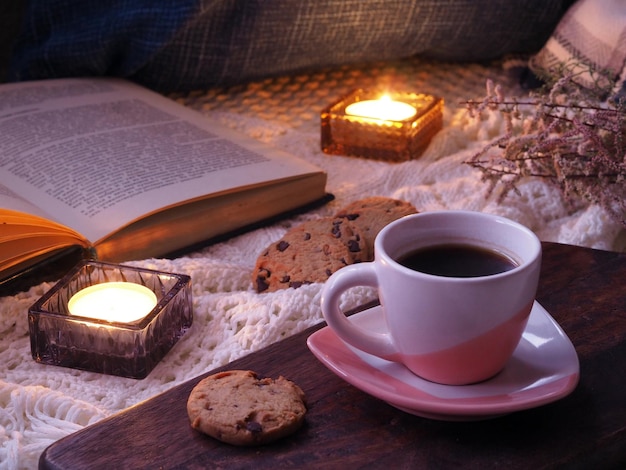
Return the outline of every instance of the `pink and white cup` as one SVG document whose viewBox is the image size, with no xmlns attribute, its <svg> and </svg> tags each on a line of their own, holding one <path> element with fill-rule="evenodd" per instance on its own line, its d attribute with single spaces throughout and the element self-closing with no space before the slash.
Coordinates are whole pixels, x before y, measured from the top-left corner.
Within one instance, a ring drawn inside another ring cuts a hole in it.
<svg viewBox="0 0 626 470">
<path fill-rule="evenodd" d="M 467 211 L 434 211 L 407 216 L 391 223 L 380 232 L 375 241 L 375 261 L 346 266 L 333 274 L 323 288 L 321 304 L 323 314 L 330 328 L 345 342 L 360 350 L 382 358 L 403 364 L 416 375 L 433 382 L 450 385 L 471 384 L 491 378 L 503 369 L 520 341 L 535 299 L 541 264 L 541 242 L 531 230 L 509 219 L 489 214 Z M 369 331 L 349 320 L 339 308 L 341 296 L 348 289 L 357 286 L 369 286 L 377 288 L 388 331 Z"/>
</svg>

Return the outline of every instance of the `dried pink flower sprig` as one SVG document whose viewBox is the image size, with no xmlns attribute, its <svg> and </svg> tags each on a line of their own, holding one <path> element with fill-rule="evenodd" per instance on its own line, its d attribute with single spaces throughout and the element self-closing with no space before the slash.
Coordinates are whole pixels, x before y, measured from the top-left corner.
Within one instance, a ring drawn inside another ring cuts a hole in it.
<svg viewBox="0 0 626 470">
<path fill-rule="evenodd" d="M 504 198 L 512 192 L 519 193 L 516 184 L 524 177 L 537 177 L 544 178 L 558 185 L 567 199 L 582 199 L 601 206 L 615 219 L 626 226 L 626 105 L 623 101 L 611 102 L 599 102 L 589 90 L 581 88 L 566 76 L 556 81 L 546 93 L 536 93 L 523 100 L 504 97 L 500 86 L 488 80 L 486 97 L 480 101 L 471 100 L 466 102 L 470 115 L 480 119 L 487 113 L 500 112 L 505 124 L 505 132 L 464 162 L 482 171 L 482 179 L 488 183 L 488 194 L 492 193 L 496 188 L 501 188 L 500 199 Z"/>
</svg>

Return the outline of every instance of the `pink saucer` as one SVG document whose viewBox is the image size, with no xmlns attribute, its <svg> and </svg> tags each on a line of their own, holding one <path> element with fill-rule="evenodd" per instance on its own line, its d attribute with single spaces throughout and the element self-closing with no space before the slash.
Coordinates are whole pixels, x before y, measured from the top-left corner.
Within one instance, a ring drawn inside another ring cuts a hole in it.
<svg viewBox="0 0 626 470">
<path fill-rule="evenodd" d="M 351 347 L 338 338 L 330 328 L 326 327 L 312 334 L 307 341 L 308 347 L 318 359 L 332 371 L 351 384 L 365 392 L 411 414 L 438 420 L 463 421 L 486 419 L 546 404 L 561 399 L 573 391 L 579 381 L 579 363 L 577 354 L 570 340 L 556 322 L 539 303 L 535 302 L 524 334 L 506 368 L 492 379 L 476 384 L 464 386 L 452 386 L 437 384 L 417 377 L 402 365 L 379 358 Z M 377 306 L 351 316 L 350 320 L 367 329 L 385 331 L 382 307 Z"/>
</svg>

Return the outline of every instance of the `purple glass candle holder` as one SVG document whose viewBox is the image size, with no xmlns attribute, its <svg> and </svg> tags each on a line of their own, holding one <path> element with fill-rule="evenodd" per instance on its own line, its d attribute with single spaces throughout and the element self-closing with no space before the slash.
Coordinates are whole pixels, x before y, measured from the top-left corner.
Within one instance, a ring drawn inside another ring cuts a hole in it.
<svg viewBox="0 0 626 470">
<path fill-rule="evenodd" d="M 81 262 L 36 302 L 28 311 L 32 355 L 36 362 L 138 379 L 145 378 L 193 324 L 191 281 L 190 276 L 88 260 Z M 88 287 L 109 282 L 136 283 L 149 289 L 156 295 L 156 305 L 147 315 L 135 321 L 129 322 L 110 321 L 84 316 L 73 315 L 69 310 L 68 302 L 75 294 Z"/>
</svg>

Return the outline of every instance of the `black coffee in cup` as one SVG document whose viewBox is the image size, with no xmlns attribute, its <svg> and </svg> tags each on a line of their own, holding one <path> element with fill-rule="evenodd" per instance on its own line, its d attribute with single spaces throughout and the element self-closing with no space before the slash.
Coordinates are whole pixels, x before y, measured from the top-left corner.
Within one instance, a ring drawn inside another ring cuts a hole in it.
<svg viewBox="0 0 626 470">
<path fill-rule="evenodd" d="M 438 276 L 451 277 L 477 277 L 491 275 L 508 271 L 518 266 L 514 260 L 502 253 L 490 249 L 468 244 L 441 244 L 420 248 L 409 252 L 401 256 L 397 261 L 401 264 L 415 271 Z"/>
</svg>

